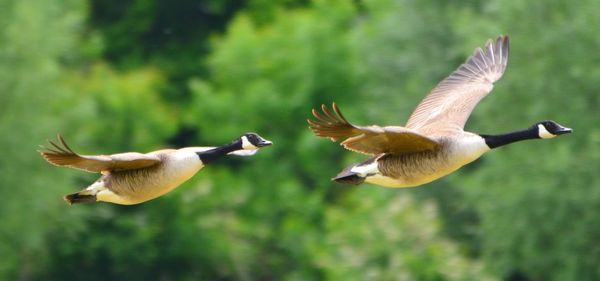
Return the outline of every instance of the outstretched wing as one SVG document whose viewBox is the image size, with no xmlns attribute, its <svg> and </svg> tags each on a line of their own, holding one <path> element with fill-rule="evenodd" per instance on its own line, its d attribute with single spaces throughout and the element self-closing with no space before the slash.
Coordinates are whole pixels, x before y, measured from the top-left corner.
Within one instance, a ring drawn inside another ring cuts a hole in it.
<svg viewBox="0 0 600 281">
<path fill-rule="evenodd" d="M 357 126 L 348 122 L 334 102 L 333 105 L 333 112 L 324 105 L 321 106 L 322 114 L 313 108 L 312 113 L 316 120 L 307 119 L 311 129 L 317 136 L 330 138 L 333 141 L 345 140 L 340 144 L 350 150 L 366 154 L 374 155 L 382 153 L 402 154 L 436 149 L 439 145 L 436 141 L 408 128 L 392 126 L 385 127 L 375 126 Z"/>
<path fill-rule="evenodd" d="M 64 166 L 91 172 L 98 172 L 120 170 L 126 170 L 137 169 L 151 166 L 156 164 L 161 161 L 159 157 L 155 155 L 132 152 L 122 153 L 110 155 L 80 155 L 76 153 L 69 147 L 61 136 L 57 135 L 58 139 L 62 145 L 59 145 L 51 141 L 47 141 L 51 146 L 51 148 L 42 147 L 43 150 L 39 151 L 44 158 L 50 163 L 57 166 Z"/>
<path fill-rule="evenodd" d="M 441 127 L 458 127 L 462 129 L 472 111 L 479 101 L 487 95 L 492 90 L 494 82 L 501 78 L 506 68 L 509 50 L 509 41 L 508 36 L 500 36 L 495 40 L 489 39 L 483 49 L 477 48 L 472 56 L 448 77 L 439 83 L 418 105 L 410 117 L 406 125 L 407 128 L 418 129 L 430 126 Z"/>
</svg>

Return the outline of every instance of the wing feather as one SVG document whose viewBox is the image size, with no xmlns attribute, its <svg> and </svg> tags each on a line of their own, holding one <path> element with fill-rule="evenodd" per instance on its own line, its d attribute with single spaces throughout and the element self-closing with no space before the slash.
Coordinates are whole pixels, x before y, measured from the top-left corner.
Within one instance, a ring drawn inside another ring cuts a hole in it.
<svg viewBox="0 0 600 281">
<path fill-rule="evenodd" d="M 489 39 L 483 49 L 478 47 L 472 55 L 448 77 L 441 82 L 424 98 L 411 115 L 406 125 L 407 128 L 418 129 L 431 126 L 442 127 L 452 126 L 462 129 L 472 111 L 479 101 L 487 95 L 492 90 L 494 82 L 501 78 L 506 68 L 508 59 L 509 43 L 508 36 L 500 36 L 493 40 Z"/>
<path fill-rule="evenodd" d="M 409 153 L 435 149 L 439 146 L 436 141 L 413 130 L 401 127 L 359 126 L 354 125 L 348 122 L 335 103 L 332 104 L 333 112 L 324 105 L 321 106 L 322 114 L 313 109 L 313 115 L 317 120 L 308 119 L 309 127 L 317 136 L 329 138 L 333 141 L 339 141 L 344 139 L 341 143 L 346 149 L 357 152 L 372 155 L 384 153 L 400 154 L 405 153 Z"/>
<path fill-rule="evenodd" d="M 57 166 L 64 166 L 91 172 L 101 172 L 119 170 L 126 170 L 144 168 L 158 163 L 162 160 L 156 155 L 133 152 L 122 153 L 110 155 L 81 155 L 74 152 L 67 144 L 60 134 L 56 136 L 61 145 L 59 145 L 52 141 L 47 141 L 53 148 L 48 148 L 41 146 L 42 150 L 39 151 L 44 158 L 50 163 Z"/>
</svg>

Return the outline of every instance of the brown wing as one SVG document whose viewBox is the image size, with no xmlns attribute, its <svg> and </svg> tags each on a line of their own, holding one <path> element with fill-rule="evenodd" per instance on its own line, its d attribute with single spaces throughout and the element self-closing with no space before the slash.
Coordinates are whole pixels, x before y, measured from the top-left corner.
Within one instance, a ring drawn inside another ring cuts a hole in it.
<svg viewBox="0 0 600 281">
<path fill-rule="evenodd" d="M 137 169 L 154 165 L 161 161 L 159 157 L 155 155 L 144 154 L 133 152 L 122 153 L 110 155 L 80 155 L 74 152 L 66 143 L 62 137 L 58 134 L 57 138 L 63 146 L 58 145 L 52 141 L 48 141 L 52 148 L 48 148 L 42 147 L 41 155 L 50 163 L 57 166 L 64 166 L 91 172 L 96 172 Z"/>
<path fill-rule="evenodd" d="M 333 141 L 345 140 L 340 144 L 350 150 L 366 154 L 374 155 L 382 153 L 389 153 L 398 154 L 432 150 L 438 147 L 438 143 L 434 140 L 423 135 L 415 131 L 402 127 L 356 126 L 348 122 L 334 102 L 333 105 L 333 112 L 324 105 L 321 106 L 322 114 L 313 108 L 312 112 L 316 120 L 307 119 L 311 129 L 317 136 L 330 138 Z"/>
<path fill-rule="evenodd" d="M 507 66 L 509 47 L 509 41 L 508 36 L 500 36 L 495 40 L 488 40 L 483 50 L 478 47 L 470 58 L 448 77 L 438 84 L 420 103 L 410 117 L 407 123 L 406 128 L 417 129 L 433 126 L 438 127 L 457 127 L 462 129 L 472 111 L 479 101 L 487 95 L 492 90 L 494 82 L 501 78 Z"/>
</svg>

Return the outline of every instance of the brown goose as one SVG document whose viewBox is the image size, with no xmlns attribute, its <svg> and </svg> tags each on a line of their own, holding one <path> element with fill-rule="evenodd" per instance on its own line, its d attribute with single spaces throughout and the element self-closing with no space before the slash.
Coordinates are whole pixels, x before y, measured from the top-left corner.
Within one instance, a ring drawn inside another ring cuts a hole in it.
<svg viewBox="0 0 600 281">
<path fill-rule="evenodd" d="M 207 164 L 226 155 L 230 154 L 244 156 L 253 155 L 259 148 L 273 144 L 254 133 L 247 133 L 232 142 L 218 147 L 188 147 L 180 149 L 168 149 L 155 151 L 144 154 L 135 152 L 131 152 L 108 155 L 81 155 L 74 152 L 59 134 L 60 145 L 50 141 L 51 149 L 42 147 L 41 154 L 48 162 L 57 166 L 64 166 L 96 173 L 102 173 L 101 177 L 91 185 L 82 191 L 67 195 L 63 198 L 69 203 L 85 203 L 101 201 L 125 205 L 138 204 L 155 198 L 165 194 L 189 179 Z"/>
<path fill-rule="evenodd" d="M 473 109 L 493 88 L 493 83 L 503 75 L 507 64 L 509 48 L 509 36 L 500 36 L 495 40 L 489 39 L 483 49 L 479 48 L 456 70 L 440 83 L 424 98 L 411 115 L 405 127 L 395 126 L 357 126 L 348 122 L 334 102 L 332 111 L 322 104 L 322 114 L 313 109 L 312 113 L 317 120 L 308 120 L 309 126 L 317 136 L 329 138 L 333 141 L 342 141 L 341 145 L 347 149 L 373 156 L 365 162 L 352 165 L 338 174 L 333 180 L 341 183 L 356 184 L 367 182 L 388 187 L 414 187 L 430 182 L 448 174 L 473 161 L 491 149 L 518 141 L 530 139 L 545 139 L 572 132 L 569 128 L 564 127 L 553 121 L 541 121 L 524 130 L 498 135 L 482 135 L 464 131 L 464 126 Z"/>
</svg>

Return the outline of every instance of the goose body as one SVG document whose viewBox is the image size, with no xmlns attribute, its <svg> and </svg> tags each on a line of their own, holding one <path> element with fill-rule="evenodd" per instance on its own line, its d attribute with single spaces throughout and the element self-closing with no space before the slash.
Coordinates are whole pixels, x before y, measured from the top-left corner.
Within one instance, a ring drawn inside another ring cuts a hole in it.
<svg viewBox="0 0 600 281">
<path fill-rule="evenodd" d="M 329 138 L 333 141 L 342 141 L 341 145 L 349 150 L 369 155 L 372 157 L 361 163 L 351 165 L 338 174 L 333 180 L 341 183 L 358 184 L 365 182 L 388 187 L 413 187 L 428 183 L 453 172 L 478 158 L 491 149 L 518 141 L 529 139 L 548 138 L 571 132 L 571 129 L 564 127 L 553 121 L 541 121 L 524 130 L 500 135 L 482 135 L 464 131 L 464 126 L 470 114 L 479 101 L 493 89 L 493 83 L 503 75 L 508 59 L 509 40 L 507 36 L 501 36 L 494 40 L 489 39 L 483 49 L 478 48 L 471 57 L 448 77 L 438 84 L 421 102 L 413 112 L 405 126 L 356 126 L 347 121 L 334 102 L 331 110 L 323 104 L 320 112 L 313 109 L 314 120 L 308 119 L 309 126 L 317 136 Z"/>
<path fill-rule="evenodd" d="M 109 155 L 80 155 L 72 151 L 62 137 L 58 136 L 61 145 L 51 142 L 52 148 L 41 151 L 42 156 L 50 163 L 59 166 L 64 166 L 92 172 L 101 172 L 101 177 L 88 187 L 79 192 L 64 197 L 70 203 L 92 202 L 101 201 L 125 205 L 139 204 L 166 194 L 192 177 L 208 163 L 229 154 L 244 156 L 252 155 L 260 148 L 272 143 L 253 133 L 247 133 L 231 143 L 218 147 L 190 147 L 179 149 L 168 149 L 155 151 L 144 154 L 132 152 Z"/>
<path fill-rule="evenodd" d="M 390 187 L 410 187 L 417 186 L 428 183 L 453 172 L 478 158 L 490 149 L 481 138 L 474 136 L 468 136 L 469 140 L 465 135 L 464 140 L 459 142 L 455 141 L 451 138 L 442 138 L 437 141 L 441 144 L 440 149 L 424 151 L 423 152 L 399 154 L 380 154 L 368 160 L 368 165 L 353 165 L 349 171 L 360 175 L 364 175 L 364 180 L 369 183 Z"/>
<path fill-rule="evenodd" d="M 453 172 L 478 158 L 490 149 L 481 138 L 474 136 L 463 136 L 463 140 L 459 142 L 449 138 L 442 138 L 437 140 L 440 144 L 440 148 L 421 152 L 400 154 L 380 154 L 367 161 L 371 165 L 358 164 L 351 167 L 350 172 L 358 175 L 362 175 L 366 182 L 388 187 L 412 187 L 422 185 L 428 183 Z M 338 176 L 345 176 L 344 172 Z"/>
<path fill-rule="evenodd" d="M 204 163 L 199 158 L 194 151 L 183 149 L 178 150 L 166 150 L 150 153 L 160 159 L 160 163 L 152 166 L 138 169 L 110 171 L 100 177 L 96 182 L 85 190 L 96 192 L 96 197 L 97 201 L 102 201 L 125 205 L 138 204 L 161 196 L 169 192 L 189 179 L 204 167 Z"/>
</svg>

